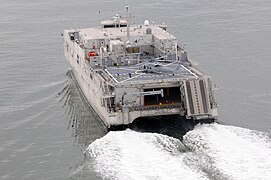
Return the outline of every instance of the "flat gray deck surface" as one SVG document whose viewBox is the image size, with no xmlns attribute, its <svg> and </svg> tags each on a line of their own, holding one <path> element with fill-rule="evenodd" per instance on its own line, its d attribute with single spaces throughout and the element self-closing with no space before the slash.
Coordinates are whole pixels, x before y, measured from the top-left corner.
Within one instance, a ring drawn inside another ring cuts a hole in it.
<svg viewBox="0 0 271 180">
<path fill-rule="evenodd" d="M 133 65 L 135 66 L 131 66 L 107 67 L 106 69 L 107 73 L 118 83 L 129 82 L 144 81 L 155 80 L 162 79 L 160 80 L 171 79 L 182 79 L 193 78 L 197 77 L 195 74 L 188 69 L 181 65 L 180 64 L 179 66 L 177 62 L 174 63 L 166 64 L 162 67 L 166 69 L 165 70 L 161 72 L 154 72 L 156 73 L 150 72 L 144 72 L 143 70 L 139 69 L 139 66 Z M 131 76 L 130 78 L 129 76 L 129 72 Z M 175 68 L 178 66 L 178 69 Z"/>
</svg>

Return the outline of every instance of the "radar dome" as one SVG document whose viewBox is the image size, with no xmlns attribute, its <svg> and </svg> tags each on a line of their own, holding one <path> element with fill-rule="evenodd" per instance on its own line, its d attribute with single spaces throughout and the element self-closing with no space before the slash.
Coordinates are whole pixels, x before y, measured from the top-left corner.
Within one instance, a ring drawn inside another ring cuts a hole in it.
<svg viewBox="0 0 271 180">
<path fill-rule="evenodd" d="M 149 21 L 147 20 L 145 20 L 144 23 L 145 26 L 149 26 Z"/>
</svg>

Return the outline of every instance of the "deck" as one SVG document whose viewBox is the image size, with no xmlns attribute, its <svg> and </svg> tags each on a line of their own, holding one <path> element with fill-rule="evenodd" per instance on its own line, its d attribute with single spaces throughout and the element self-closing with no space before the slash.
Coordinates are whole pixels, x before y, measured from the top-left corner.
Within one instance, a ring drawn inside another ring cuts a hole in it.
<svg viewBox="0 0 271 180">
<path fill-rule="evenodd" d="M 197 75 L 187 68 L 182 65 L 180 65 L 176 62 L 175 62 L 168 64 L 164 64 L 163 68 L 164 66 L 165 68 L 174 70 L 174 72 L 165 71 L 159 72 L 146 72 L 140 69 L 138 65 L 128 66 L 120 66 L 108 67 L 106 68 L 106 72 L 113 78 L 116 83 L 133 82 L 147 81 L 156 80 L 177 79 L 184 79 L 197 78 Z M 179 67 L 176 71 L 175 69 L 177 65 L 179 65 Z"/>
</svg>

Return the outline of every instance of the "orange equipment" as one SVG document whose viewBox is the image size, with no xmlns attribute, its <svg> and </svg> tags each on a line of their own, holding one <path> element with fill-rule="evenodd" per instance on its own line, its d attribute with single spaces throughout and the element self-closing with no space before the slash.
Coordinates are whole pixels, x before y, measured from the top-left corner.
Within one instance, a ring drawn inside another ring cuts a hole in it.
<svg viewBox="0 0 271 180">
<path fill-rule="evenodd" d="M 88 52 L 87 57 L 88 60 L 90 60 L 90 57 L 97 56 L 96 52 Z"/>
</svg>

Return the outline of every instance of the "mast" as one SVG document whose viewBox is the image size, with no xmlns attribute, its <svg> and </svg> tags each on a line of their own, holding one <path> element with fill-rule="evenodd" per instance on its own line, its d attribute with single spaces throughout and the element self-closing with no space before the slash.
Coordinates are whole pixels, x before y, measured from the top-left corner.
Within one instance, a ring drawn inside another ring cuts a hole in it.
<svg viewBox="0 0 271 180">
<path fill-rule="evenodd" d="M 130 15 L 129 10 L 129 6 L 125 6 L 126 10 L 127 18 L 127 40 L 128 42 L 130 37 L 129 24 L 129 17 Z"/>
</svg>

